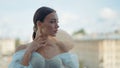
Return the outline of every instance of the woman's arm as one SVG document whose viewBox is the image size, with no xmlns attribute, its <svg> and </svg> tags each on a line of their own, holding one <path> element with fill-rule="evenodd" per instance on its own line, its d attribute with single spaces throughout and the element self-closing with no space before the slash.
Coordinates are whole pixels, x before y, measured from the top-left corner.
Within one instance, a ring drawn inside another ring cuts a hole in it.
<svg viewBox="0 0 120 68">
<path fill-rule="evenodd" d="M 26 49 L 26 51 L 23 57 L 22 63 L 21 64 L 25 65 L 23 66 L 28 66 L 29 64 L 29 62 L 31 58 L 32 53 L 37 51 L 40 47 L 45 46 L 47 44 L 46 40 L 47 42 L 47 37 L 44 36 L 44 34 L 41 34 L 41 30 L 39 28 L 36 33 L 35 39 L 30 43 L 29 44 L 29 45 Z"/>
<path fill-rule="evenodd" d="M 34 48 L 30 46 L 36 45 L 36 44 L 32 42 L 30 43 L 25 45 L 21 45 L 16 48 L 15 52 L 17 52 L 21 50 L 26 49 L 26 51 L 24 55 L 23 60 L 21 64 L 27 66 L 28 66 L 29 60 L 32 53 L 32 48 Z"/>
<path fill-rule="evenodd" d="M 26 49 L 26 51 L 23 57 L 21 64 L 25 66 L 28 66 L 29 64 L 29 62 L 31 58 L 32 53 L 38 49 L 39 47 L 38 48 L 39 44 L 34 41 L 30 43 L 29 44 L 29 45 Z"/>
<path fill-rule="evenodd" d="M 18 46 L 15 50 L 15 52 L 22 50 L 27 48 L 27 45 L 22 45 Z"/>
</svg>

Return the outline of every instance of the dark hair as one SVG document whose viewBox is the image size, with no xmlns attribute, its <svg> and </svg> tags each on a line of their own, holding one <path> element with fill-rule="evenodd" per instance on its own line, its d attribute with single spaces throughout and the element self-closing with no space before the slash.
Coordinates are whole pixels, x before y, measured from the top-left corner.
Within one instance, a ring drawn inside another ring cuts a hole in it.
<svg viewBox="0 0 120 68">
<path fill-rule="evenodd" d="M 33 37 L 32 35 L 34 41 L 35 35 L 36 37 L 37 25 L 37 21 L 45 22 L 44 21 L 45 17 L 49 14 L 53 12 L 55 12 L 55 10 L 51 8 L 47 7 L 41 7 L 38 9 L 37 10 L 34 15 L 33 20 L 34 24 L 33 31 L 34 29 L 33 33 Z"/>
</svg>

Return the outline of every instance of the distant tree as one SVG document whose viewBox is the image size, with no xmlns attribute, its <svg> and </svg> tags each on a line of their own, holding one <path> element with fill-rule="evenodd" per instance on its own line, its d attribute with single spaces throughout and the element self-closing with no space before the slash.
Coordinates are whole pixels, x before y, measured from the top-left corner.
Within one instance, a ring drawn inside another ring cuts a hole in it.
<svg viewBox="0 0 120 68">
<path fill-rule="evenodd" d="M 15 40 L 15 45 L 16 47 L 20 45 L 20 40 L 21 39 L 17 38 Z"/>
<path fill-rule="evenodd" d="M 79 68 L 84 68 L 84 62 L 83 61 L 79 61 Z"/>
<path fill-rule="evenodd" d="M 73 35 L 81 34 L 85 35 L 86 33 L 84 29 L 81 29 L 73 33 Z"/>
<path fill-rule="evenodd" d="M 114 33 L 119 34 L 120 34 L 120 30 L 115 30 Z"/>
</svg>

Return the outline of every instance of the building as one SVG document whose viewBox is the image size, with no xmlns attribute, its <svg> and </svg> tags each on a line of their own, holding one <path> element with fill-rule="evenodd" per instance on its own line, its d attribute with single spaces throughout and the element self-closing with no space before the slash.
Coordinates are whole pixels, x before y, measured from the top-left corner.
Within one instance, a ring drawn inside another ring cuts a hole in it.
<svg viewBox="0 0 120 68">
<path fill-rule="evenodd" d="M 75 47 L 72 51 L 73 52 L 77 53 L 79 58 L 80 63 L 81 63 L 84 68 L 120 68 L 120 36 L 118 35 L 112 35 L 108 36 L 104 36 L 92 37 L 87 37 L 89 36 L 77 39 L 75 39 L 76 46 Z"/>
<path fill-rule="evenodd" d="M 9 55 L 13 53 L 14 53 L 15 49 L 15 40 L 13 39 L 0 39 L 0 54 L 3 55 Z"/>
</svg>

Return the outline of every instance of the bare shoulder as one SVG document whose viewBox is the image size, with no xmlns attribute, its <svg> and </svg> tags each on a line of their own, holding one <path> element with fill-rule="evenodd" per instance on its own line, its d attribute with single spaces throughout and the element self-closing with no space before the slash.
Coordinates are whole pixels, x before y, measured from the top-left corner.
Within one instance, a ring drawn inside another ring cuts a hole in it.
<svg viewBox="0 0 120 68">
<path fill-rule="evenodd" d="M 61 41 L 57 42 L 57 44 L 59 47 L 63 52 L 67 52 L 71 50 L 73 48 L 73 44 L 70 44 L 70 43 L 66 41 L 67 42 L 59 42 Z"/>
<path fill-rule="evenodd" d="M 20 50 L 26 49 L 29 44 L 21 44 L 23 45 L 18 45 L 20 46 L 16 47 L 15 52 L 16 52 Z"/>
<path fill-rule="evenodd" d="M 55 38 L 56 38 L 57 41 L 58 39 L 58 43 L 57 43 L 62 50 L 65 51 L 69 51 L 73 48 L 74 44 L 74 40 L 73 40 L 72 36 L 70 36 L 67 32 L 63 30 L 59 30 L 57 33 Z"/>
</svg>

